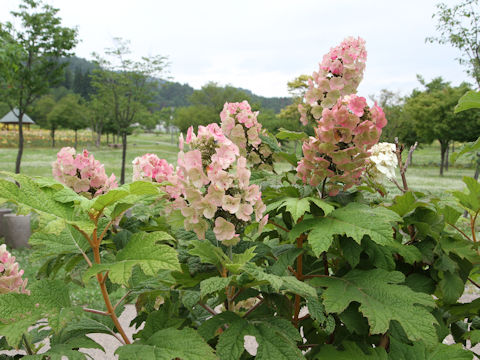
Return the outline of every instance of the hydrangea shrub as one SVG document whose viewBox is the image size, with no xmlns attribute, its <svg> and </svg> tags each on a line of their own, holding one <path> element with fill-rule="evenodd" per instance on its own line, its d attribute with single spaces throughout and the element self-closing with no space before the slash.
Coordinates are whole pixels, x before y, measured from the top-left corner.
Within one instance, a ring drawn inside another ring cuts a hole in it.
<svg viewBox="0 0 480 360">
<path fill-rule="evenodd" d="M 298 118 L 315 123 L 315 136 L 309 137 L 303 132 L 280 131 L 276 138 L 284 141 L 283 148 L 262 128 L 248 102 L 226 103 L 220 115 L 220 122 L 188 129 L 185 139 L 181 135 L 176 165 L 149 153 L 133 160 L 133 182 L 114 189 L 114 177 L 107 178 L 102 166 L 86 151 L 78 155 L 69 147 L 61 150 L 53 166 L 55 177 L 71 189 L 54 182 L 11 173 L 0 179 L 0 201 L 13 201 L 20 209 L 38 212 L 41 227 L 30 239 L 37 256 L 45 261 L 39 275 L 46 278 L 29 284 L 29 296 L 15 261 L 0 246 L 0 292 L 0 324 L 1 347 L 22 349 L 38 358 L 83 357 L 79 349 L 100 347 L 87 334 L 101 332 L 114 336 L 121 345 L 115 352 L 119 359 L 247 360 L 352 359 L 473 359 L 474 353 L 468 349 L 479 341 L 479 302 L 459 302 L 468 281 L 475 286 L 480 260 L 475 223 L 480 211 L 480 184 L 474 178 L 465 178 L 466 190 L 451 193 L 458 201 L 446 204 L 432 195 L 408 190 L 400 145 L 394 154 L 392 144 L 377 143 L 386 119 L 380 107 L 355 94 L 365 68 L 366 54 L 364 40 L 348 38 L 328 53 L 313 76 Z M 66 282 L 83 283 L 95 277 L 104 306 L 97 308 L 71 302 Z M 373 182 L 393 178 L 395 165 L 399 165 L 403 187 L 399 196 L 372 193 Z M 135 305 L 137 315 L 131 324 L 137 331 L 133 339 L 128 336 L 118 317 L 127 302 Z M 41 355 L 33 344 L 41 337 L 48 338 L 51 348 Z M 295 145 L 285 141 L 302 141 L 301 158 L 290 151 Z M 284 158 L 288 163 L 274 168 L 273 159 Z M 450 346 L 442 343 L 449 334 L 456 344 Z M 61 268 L 65 270 L 61 280 L 53 280 Z M 132 218 L 123 218 L 124 212 L 132 207 Z M 467 209 L 468 220 L 461 217 L 461 209 Z"/>
</svg>

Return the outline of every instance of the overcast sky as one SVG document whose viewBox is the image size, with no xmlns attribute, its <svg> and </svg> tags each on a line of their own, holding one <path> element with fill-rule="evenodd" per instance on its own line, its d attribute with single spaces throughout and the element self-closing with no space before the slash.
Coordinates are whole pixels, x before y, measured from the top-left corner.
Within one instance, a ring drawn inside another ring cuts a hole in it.
<svg viewBox="0 0 480 360">
<path fill-rule="evenodd" d="M 266 96 L 288 96 L 286 83 L 301 74 L 312 74 L 325 53 L 347 36 L 360 36 L 366 40 L 368 55 L 367 68 L 358 94 L 365 96 L 378 93 L 383 87 L 406 94 L 419 85 L 415 74 L 420 74 L 428 80 L 439 75 L 456 85 L 468 79 L 463 69 L 455 60 L 460 52 L 447 46 L 425 43 L 425 37 L 436 35 L 435 22 L 432 18 L 437 0 L 299 0 L 293 1 L 271 0 L 178 0 L 172 1 L 150 0 L 46 0 L 58 9 L 64 25 L 78 27 L 80 42 L 76 49 L 77 56 L 91 59 L 91 52 L 102 53 L 105 48 L 111 46 L 113 36 L 130 40 L 133 55 L 137 57 L 158 54 L 168 56 L 170 63 L 169 71 L 173 80 L 199 88 L 209 81 L 250 89 L 256 94 Z M 0 21 L 10 20 L 9 11 L 17 8 L 18 0 L 0 0 Z M 449 5 L 456 1 L 446 0 Z"/>
</svg>

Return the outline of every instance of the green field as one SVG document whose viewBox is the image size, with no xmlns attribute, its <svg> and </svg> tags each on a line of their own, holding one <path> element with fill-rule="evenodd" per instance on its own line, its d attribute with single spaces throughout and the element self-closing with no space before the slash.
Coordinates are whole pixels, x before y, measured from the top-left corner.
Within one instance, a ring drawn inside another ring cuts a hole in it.
<svg viewBox="0 0 480 360">
<path fill-rule="evenodd" d="M 135 157 L 140 156 L 146 153 L 154 153 L 170 162 L 176 162 L 178 149 L 176 145 L 177 139 L 174 137 L 174 144 L 172 144 L 170 135 L 141 134 L 129 136 L 127 144 L 127 153 L 126 178 L 128 182 L 131 179 L 132 173 L 131 163 Z M 21 173 L 32 176 L 51 176 L 51 164 L 56 158 L 56 154 L 60 148 L 35 148 L 27 146 L 24 150 L 21 166 Z M 120 175 L 122 150 L 119 148 L 111 148 L 103 145 L 101 148 L 92 147 L 87 149 L 104 165 L 108 176 L 113 172 L 119 179 Z M 14 166 L 17 153 L 17 148 L 0 148 L 0 170 L 9 171 L 14 171 Z M 77 151 L 83 150 L 78 147 Z"/>
<path fill-rule="evenodd" d="M 438 144 L 434 143 L 420 148 L 415 151 L 412 164 L 407 172 L 407 176 L 410 188 L 417 191 L 430 192 L 436 195 L 443 196 L 449 191 L 462 189 L 463 185 L 461 180 L 463 176 L 473 176 L 474 170 L 471 164 L 467 158 L 461 158 L 454 167 L 450 167 L 443 177 L 439 176 L 440 153 Z M 171 136 L 167 134 L 140 134 L 129 136 L 128 141 L 126 175 L 127 182 L 131 180 L 132 170 L 131 163 L 133 159 L 146 153 L 154 153 L 172 163 L 176 162 L 178 149 L 176 135 L 172 145 Z M 59 149 L 29 147 L 27 144 L 22 160 L 21 172 L 26 175 L 37 176 L 51 176 L 51 164 L 56 158 L 56 154 Z M 88 149 L 104 165 L 108 176 L 113 172 L 119 179 L 121 166 L 121 149 L 103 146 L 99 148 L 92 147 Z M 0 148 L 0 170 L 13 171 L 17 152 L 17 148 Z M 392 196 L 399 193 L 393 184 L 388 184 L 387 188 Z"/>
</svg>

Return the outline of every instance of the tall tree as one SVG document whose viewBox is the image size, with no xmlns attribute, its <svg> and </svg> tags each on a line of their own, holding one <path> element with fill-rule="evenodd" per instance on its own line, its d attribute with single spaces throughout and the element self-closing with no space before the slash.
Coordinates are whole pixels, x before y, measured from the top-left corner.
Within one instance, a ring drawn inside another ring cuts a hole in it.
<svg viewBox="0 0 480 360">
<path fill-rule="evenodd" d="M 451 7 L 444 3 L 437 4 L 437 12 L 432 16 L 437 19 L 437 24 L 436 28 L 441 35 L 437 37 L 430 37 L 426 39 L 429 42 L 436 42 L 442 44 L 449 44 L 458 49 L 462 52 L 462 56 L 457 59 L 461 65 L 466 66 L 467 72 L 476 82 L 478 88 L 480 88 L 480 6 L 478 0 L 462 0 L 460 3 Z"/>
<path fill-rule="evenodd" d="M 121 183 L 125 183 L 125 168 L 127 145 L 127 136 L 130 126 L 137 121 L 138 116 L 144 108 L 148 106 L 153 96 L 153 89 L 158 86 L 155 78 L 161 75 L 164 71 L 167 65 L 166 58 L 162 56 L 144 57 L 139 61 L 134 61 L 127 58 L 130 53 L 128 42 L 116 37 L 114 47 L 106 50 L 105 55 L 105 59 L 95 54 L 99 67 L 93 71 L 92 78 L 92 83 L 100 99 L 111 106 L 114 121 L 120 132 L 122 139 L 122 150 Z"/>
<path fill-rule="evenodd" d="M 58 102 L 48 114 L 47 117 L 47 125 L 51 133 L 52 143 L 52 147 L 55 147 L 55 131 L 59 128 L 64 128 L 73 129 L 75 132 L 75 149 L 77 146 L 77 131 L 87 126 L 86 122 L 85 111 L 83 107 L 80 103 L 80 96 L 76 94 L 68 94 L 58 101 Z"/>
<path fill-rule="evenodd" d="M 476 139 L 480 130 L 480 121 L 479 114 L 474 111 L 466 111 L 461 113 L 455 114 L 454 109 L 462 95 L 466 93 L 469 89 L 468 84 L 462 84 L 456 87 L 452 87 L 448 82 L 444 82 L 442 78 L 435 78 L 431 82 L 427 83 L 419 77 L 420 82 L 424 86 L 425 90 L 414 90 L 411 96 L 407 98 L 404 108 L 405 113 L 412 121 L 413 126 L 418 138 L 419 142 L 430 143 L 435 140 L 439 140 L 441 153 L 440 174 L 442 177 L 447 160 L 447 150 L 449 145 L 452 140 L 461 141 L 472 141 Z"/>
<path fill-rule="evenodd" d="M 47 93 L 50 87 L 57 85 L 63 80 L 65 63 L 58 62 L 61 57 L 67 57 L 72 55 L 71 51 L 76 44 L 77 30 L 61 26 L 61 20 L 57 15 L 58 9 L 44 3 L 40 0 L 23 0 L 18 10 L 11 13 L 21 23 L 16 28 L 10 21 L 0 25 L 0 46 L 2 50 L 2 61 L 0 61 L 0 96 L 9 106 L 10 110 L 17 109 L 15 114 L 18 118 L 19 128 L 18 152 L 14 171 L 19 174 L 24 145 L 23 130 L 23 117 L 30 105 L 41 96 Z"/>
<path fill-rule="evenodd" d="M 66 115 L 64 120 L 62 126 L 69 129 L 74 130 L 74 147 L 76 150 L 78 143 L 78 130 L 85 129 L 88 125 L 88 117 L 86 107 L 83 100 L 80 95 L 76 94 L 69 94 L 61 100 L 56 108 L 60 107 L 63 111 L 62 112 Z"/>
<path fill-rule="evenodd" d="M 97 148 L 101 146 L 101 136 L 107 123 L 111 120 L 112 114 L 112 110 L 108 103 L 102 101 L 95 95 L 88 103 L 87 107 L 88 109 L 88 116 L 92 130 L 96 133 L 96 137 L 95 144 Z"/>
<path fill-rule="evenodd" d="M 31 114 L 35 120 L 38 125 L 43 128 L 49 128 L 48 120 L 48 116 L 55 106 L 56 106 L 57 102 L 53 94 L 48 94 L 43 96 L 36 101 L 35 102 L 32 107 Z"/>
</svg>

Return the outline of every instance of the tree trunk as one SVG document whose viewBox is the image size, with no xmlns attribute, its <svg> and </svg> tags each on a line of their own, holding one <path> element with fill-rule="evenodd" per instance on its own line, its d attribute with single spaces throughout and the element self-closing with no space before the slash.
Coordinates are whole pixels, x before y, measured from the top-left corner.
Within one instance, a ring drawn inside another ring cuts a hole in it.
<svg viewBox="0 0 480 360">
<path fill-rule="evenodd" d="M 15 173 L 18 174 L 20 173 L 20 168 L 24 145 L 23 130 L 23 113 L 19 111 L 18 121 L 19 131 L 18 154 L 17 152 L 17 155 L 15 169 Z"/>
<path fill-rule="evenodd" d="M 445 171 L 448 171 L 449 169 L 449 146 L 447 146 L 446 149 L 445 166 Z"/>
<path fill-rule="evenodd" d="M 106 135 L 108 136 L 106 137 L 107 147 L 109 144 L 109 134 L 108 131 Z"/>
<path fill-rule="evenodd" d="M 440 172 L 440 176 L 443 176 L 445 163 L 446 153 L 448 146 L 448 142 L 440 142 L 441 148 L 441 155 Z"/>
<path fill-rule="evenodd" d="M 52 144 L 52 148 L 55 148 L 55 128 L 51 128 L 51 134 Z"/>
<path fill-rule="evenodd" d="M 409 166 L 413 165 L 413 151 L 409 151 L 408 154 L 408 162 Z"/>
<path fill-rule="evenodd" d="M 480 172 L 480 152 L 477 152 L 476 154 L 477 158 L 476 165 L 476 171 L 475 169 L 474 179 L 478 181 L 479 176 Z"/>
<path fill-rule="evenodd" d="M 74 132 L 75 130 L 75 139 L 74 148 L 77 149 L 77 145 L 78 141 L 76 140 L 78 140 L 77 135 L 77 131 L 79 130 L 75 129 Z"/>
<path fill-rule="evenodd" d="M 97 135 L 95 143 L 96 147 L 99 148 L 101 144 L 101 135 L 102 135 L 100 131 L 97 131 Z M 108 133 L 107 136 L 108 138 Z"/>
<path fill-rule="evenodd" d="M 122 161 L 121 174 L 121 178 L 120 182 L 122 186 L 125 182 L 125 166 L 126 160 L 127 140 L 127 134 L 128 133 L 124 132 L 122 134 Z"/>
</svg>

